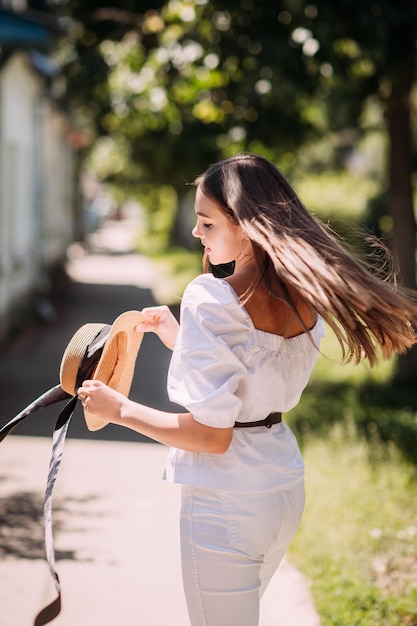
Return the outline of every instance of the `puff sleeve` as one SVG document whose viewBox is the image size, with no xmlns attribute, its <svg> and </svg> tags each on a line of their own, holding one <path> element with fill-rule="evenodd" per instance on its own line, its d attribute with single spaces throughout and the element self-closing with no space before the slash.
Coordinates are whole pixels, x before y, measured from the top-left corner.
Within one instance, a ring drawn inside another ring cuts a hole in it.
<svg viewBox="0 0 417 626">
<path fill-rule="evenodd" d="M 238 418 L 242 403 L 238 393 L 239 386 L 243 383 L 246 372 L 247 347 L 250 335 L 248 320 L 240 303 L 230 295 L 229 287 L 209 273 L 198 277 L 186 287 L 181 306 L 181 323 L 168 374 L 168 392 L 170 400 L 186 408 L 198 422 L 215 427 L 231 427 Z"/>
</svg>

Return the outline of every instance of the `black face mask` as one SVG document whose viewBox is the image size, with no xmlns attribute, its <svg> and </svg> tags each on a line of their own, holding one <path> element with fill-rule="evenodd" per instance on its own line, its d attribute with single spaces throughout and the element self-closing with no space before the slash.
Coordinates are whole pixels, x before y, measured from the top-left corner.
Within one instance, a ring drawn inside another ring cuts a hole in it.
<svg viewBox="0 0 417 626">
<path fill-rule="evenodd" d="M 214 265 L 210 264 L 210 272 L 217 278 L 224 278 L 233 274 L 235 269 L 235 260 L 224 264 Z"/>
</svg>

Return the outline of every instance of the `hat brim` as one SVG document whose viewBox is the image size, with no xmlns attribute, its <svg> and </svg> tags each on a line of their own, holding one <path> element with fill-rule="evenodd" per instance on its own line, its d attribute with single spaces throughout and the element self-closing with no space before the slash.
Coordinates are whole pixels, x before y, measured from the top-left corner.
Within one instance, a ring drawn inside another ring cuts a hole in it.
<svg viewBox="0 0 417 626">
<path fill-rule="evenodd" d="M 128 397 L 133 379 L 137 356 L 143 339 L 143 333 L 137 332 L 134 328 L 144 320 L 143 314 L 138 311 L 128 311 L 119 316 L 112 325 L 101 356 L 91 379 L 101 381 L 113 389 Z M 108 422 L 100 418 L 90 416 L 84 408 L 84 415 L 87 426 L 90 431 L 96 431 L 106 426 Z"/>
</svg>

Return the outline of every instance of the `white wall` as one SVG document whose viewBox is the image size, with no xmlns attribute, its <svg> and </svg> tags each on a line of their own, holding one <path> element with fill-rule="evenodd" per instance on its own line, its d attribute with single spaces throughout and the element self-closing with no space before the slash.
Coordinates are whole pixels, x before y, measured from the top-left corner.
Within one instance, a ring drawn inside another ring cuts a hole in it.
<svg viewBox="0 0 417 626">
<path fill-rule="evenodd" d="M 4 338 L 14 321 L 14 316 L 24 309 L 33 295 L 48 288 L 48 270 L 62 259 L 72 236 L 73 206 L 73 192 L 72 150 L 67 140 L 68 119 L 51 101 L 43 80 L 31 67 L 25 53 L 16 53 L 0 71 L 0 341 Z"/>
</svg>

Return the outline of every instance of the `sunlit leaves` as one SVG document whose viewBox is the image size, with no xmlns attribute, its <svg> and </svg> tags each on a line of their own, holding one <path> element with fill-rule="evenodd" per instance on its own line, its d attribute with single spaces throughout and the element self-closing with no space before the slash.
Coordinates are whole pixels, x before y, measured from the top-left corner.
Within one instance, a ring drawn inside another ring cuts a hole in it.
<svg viewBox="0 0 417 626">
<path fill-rule="evenodd" d="M 161 16 L 159 12 L 155 11 L 149 11 L 145 14 L 142 26 L 143 32 L 146 34 L 153 34 L 160 33 L 164 29 L 165 25 L 164 21 Z"/>
<path fill-rule="evenodd" d="M 352 39 L 346 38 L 338 39 L 333 42 L 333 46 L 335 53 L 341 57 L 345 57 L 351 59 L 358 59 L 362 54 L 361 48 L 358 43 Z"/>
<path fill-rule="evenodd" d="M 205 123 L 216 123 L 220 124 L 224 120 L 225 114 L 223 110 L 215 105 L 213 102 L 207 101 L 203 101 L 196 104 L 192 109 L 194 116 L 199 119 Z"/>
<path fill-rule="evenodd" d="M 69 0 L 69 4 L 75 7 L 72 32 L 82 61 L 77 71 L 80 85 L 96 63 L 104 66 L 92 76 L 90 105 L 101 132 L 125 134 L 128 146 L 140 141 L 142 148 L 131 152 L 143 159 L 146 141 L 155 141 L 155 133 L 175 154 L 171 166 L 176 167 L 177 155 L 202 147 L 202 160 L 208 152 L 219 157 L 227 153 L 256 146 L 265 151 L 272 149 L 275 159 L 282 160 L 284 154 L 292 154 L 300 144 L 327 131 L 354 124 L 370 93 L 390 92 L 383 62 L 388 25 L 399 16 L 392 0 L 315 0 L 283 0 L 278 3 L 272 1 L 236 0 L 224 3 L 216 0 L 168 0 L 157 7 L 154 2 L 122 1 L 114 7 L 90 0 L 82 4 Z M 106 81 L 98 80 L 106 72 Z"/>
</svg>

